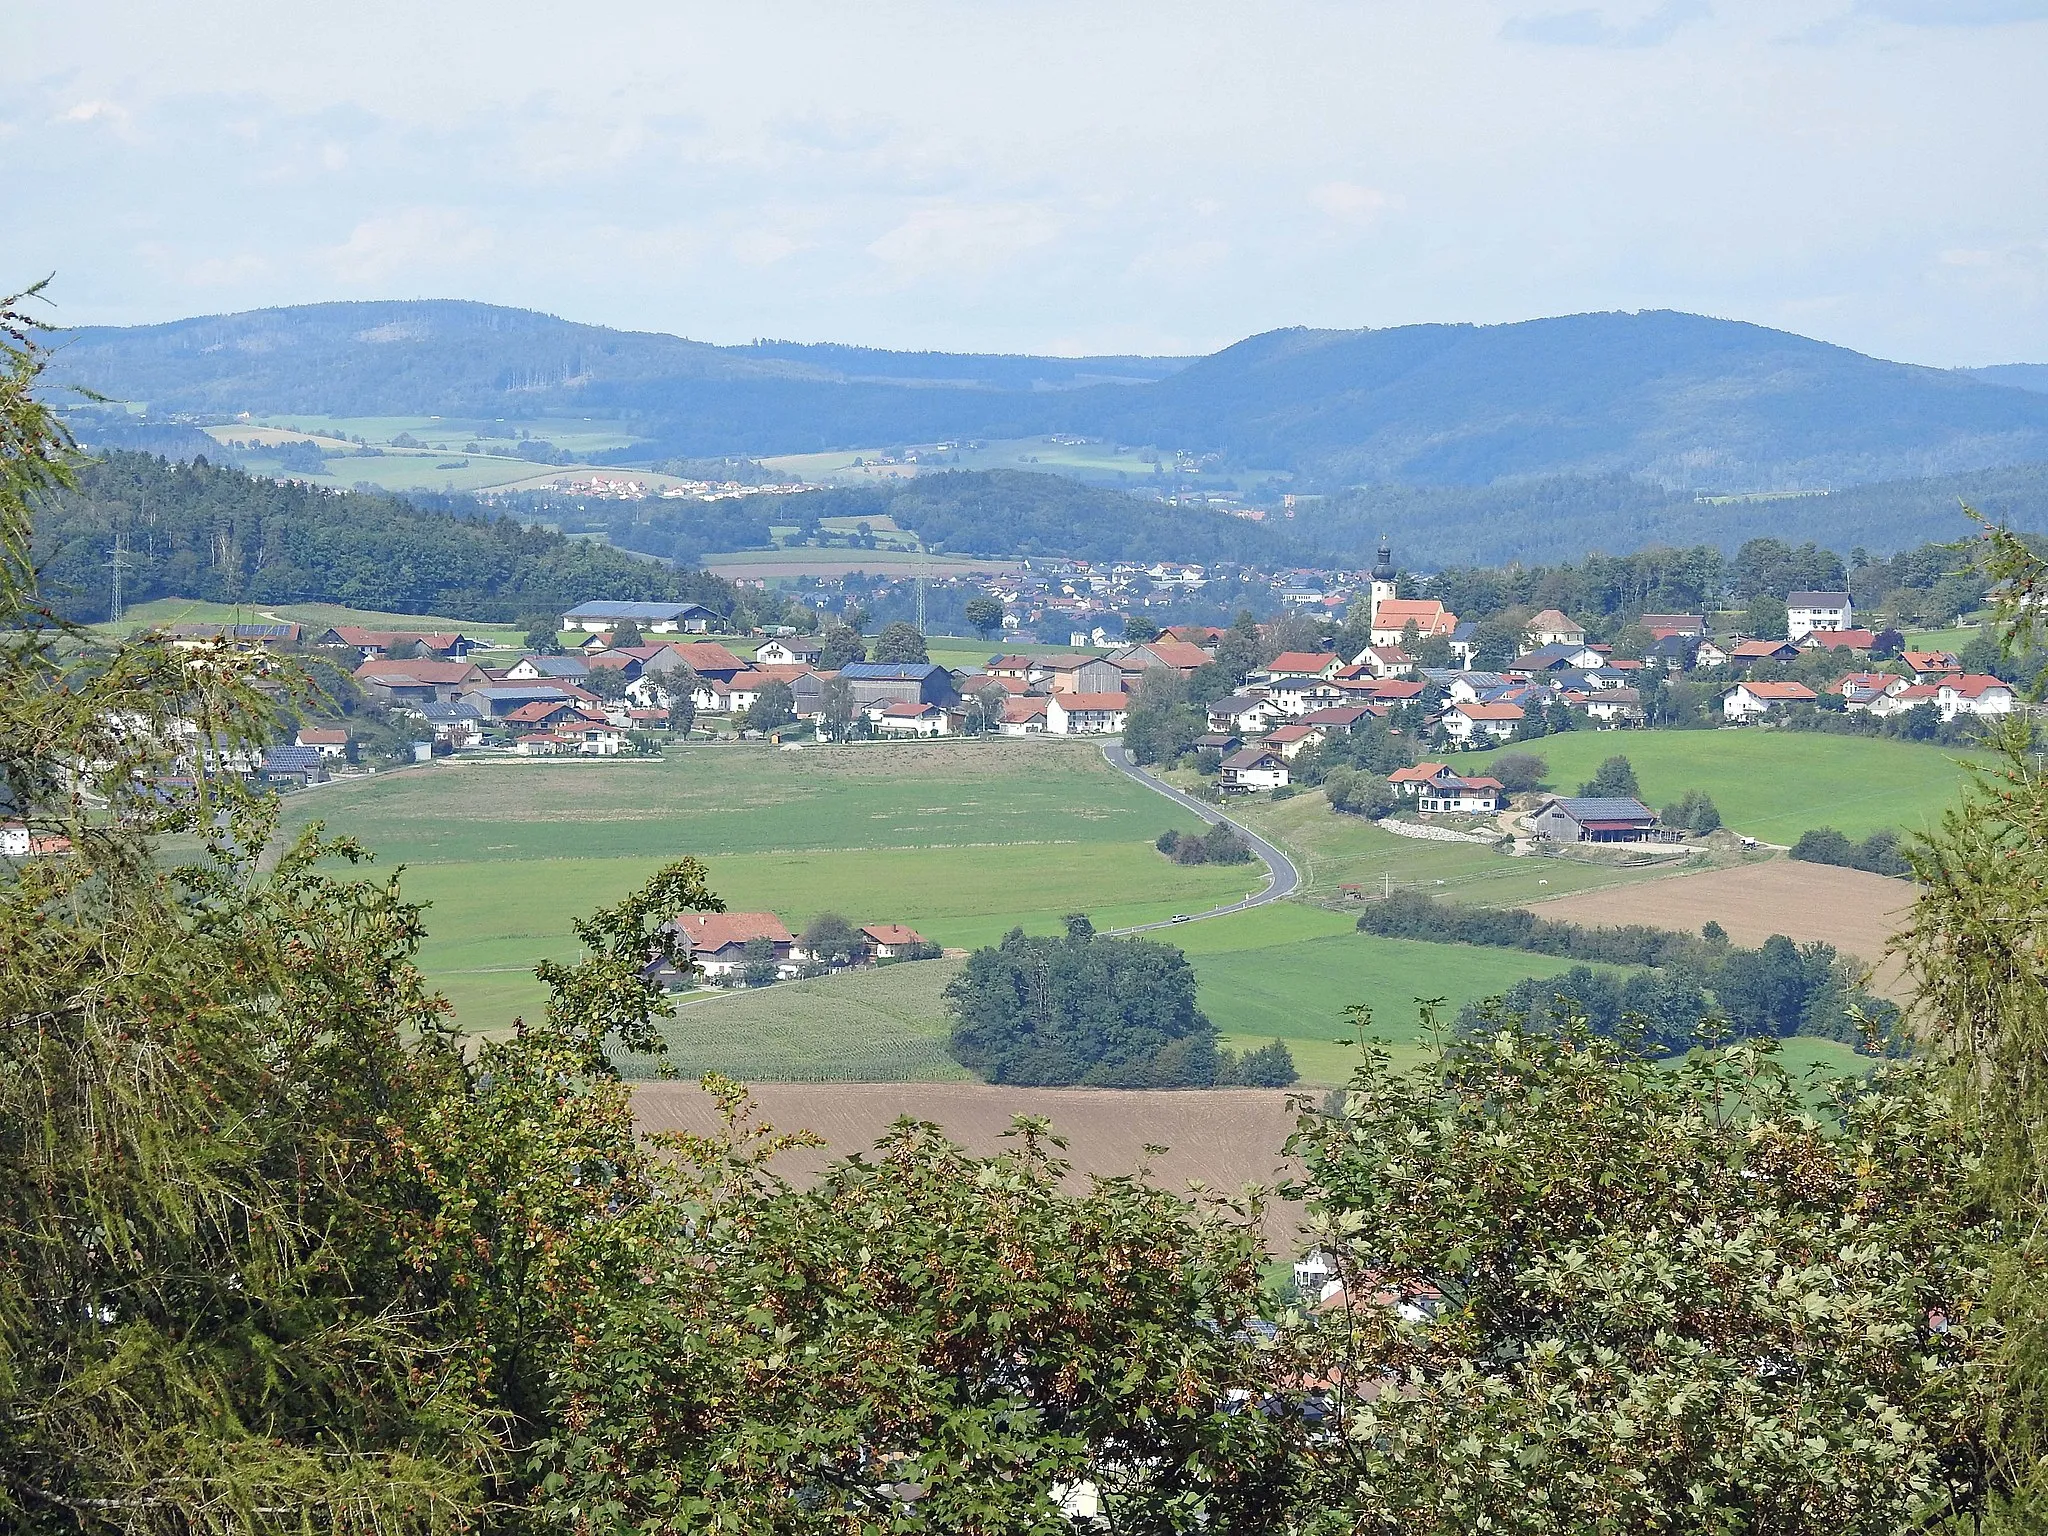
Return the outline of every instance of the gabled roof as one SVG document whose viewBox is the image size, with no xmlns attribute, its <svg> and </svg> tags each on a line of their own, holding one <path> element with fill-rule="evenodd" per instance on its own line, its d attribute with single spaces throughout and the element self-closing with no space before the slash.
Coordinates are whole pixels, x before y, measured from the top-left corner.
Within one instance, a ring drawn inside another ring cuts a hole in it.
<svg viewBox="0 0 2048 1536">
<path fill-rule="evenodd" d="M 723 645 L 715 642 L 672 642 L 666 647 L 681 658 L 683 662 L 699 673 L 712 672 L 734 672 L 745 669 L 748 665 Z"/>
<path fill-rule="evenodd" d="M 1813 690 L 1801 683 L 1773 681 L 1752 681 L 1736 685 L 1730 692 L 1745 690 L 1757 699 L 1791 702 L 1796 701 L 1812 701 L 1817 697 Z"/>
<path fill-rule="evenodd" d="M 921 944 L 925 942 L 922 936 L 913 929 L 899 924 L 871 924 L 861 926 L 860 932 L 874 942 L 883 945 Z"/>
<path fill-rule="evenodd" d="M 1636 799 L 1629 797 L 1552 797 L 1543 808 L 1557 807 L 1573 820 L 1583 825 L 1592 822 L 1654 824 L 1658 814 Z"/>
<path fill-rule="evenodd" d="M 1131 701 L 1129 696 L 1121 693 L 1057 693 L 1049 696 L 1049 703 L 1057 703 L 1068 713 L 1087 711 L 1107 712 L 1128 710 Z"/>
<path fill-rule="evenodd" d="M 1312 725 L 1297 722 L 1278 726 L 1266 736 L 1265 741 L 1275 744 L 1285 744 L 1304 739 L 1321 736 L 1322 732 Z"/>
<path fill-rule="evenodd" d="M 792 937 L 778 916 L 768 912 L 749 913 L 685 913 L 674 919 L 669 925 L 687 940 L 693 950 L 713 952 L 729 947 L 743 945 L 753 938 L 766 938 L 781 944 L 788 944 Z"/>
<path fill-rule="evenodd" d="M 936 674 L 946 676 L 946 670 L 936 664 L 849 662 L 840 669 L 839 675 L 850 680 L 883 681 L 924 681 Z"/>
<path fill-rule="evenodd" d="M 1244 747 L 1224 758 L 1221 764 L 1223 768 L 1239 770 L 1269 765 L 1281 765 L 1283 761 L 1277 752 L 1258 746 Z"/>
<path fill-rule="evenodd" d="M 1035 718 L 1043 717 L 1047 710 L 1047 700 L 1042 697 L 1011 698 L 1004 704 L 1002 722 L 1008 724 L 1025 724 Z"/>
<path fill-rule="evenodd" d="M 382 683 L 411 683 L 417 685 L 451 686 L 482 675 L 480 668 L 467 661 L 439 661 L 427 659 L 401 660 L 371 659 L 358 666 L 352 674 L 359 680 Z"/>
<path fill-rule="evenodd" d="M 1271 676 L 1294 675 L 1319 676 L 1338 659 L 1332 654 L 1324 652 L 1283 652 L 1272 660 L 1263 670 Z"/>
<path fill-rule="evenodd" d="M 1426 762 L 1397 769 L 1387 775 L 1389 784 L 1413 782 L 1429 782 L 1450 772 L 1448 765 L 1437 762 Z"/>
<path fill-rule="evenodd" d="M 1760 659 L 1774 656 L 1787 649 L 1797 650 L 1791 642 L 1779 640 L 1746 640 L 1728 647 L 1726 653 L 1732 659 Z"/>
<path fill-rule="evenodd" d="M 336 728 L 303 728 L 297 732 L 298 744 L 302 746 L 335 745 L 345 745 L 350 739 L 350 734 L 346 729 Z"/>
<path fill-rule="evenodd" d="M 1866 628 L 1835 630 L 1817 629 L 1811 631 L 1799 642 L 1804 646 L 1834 648 L 1869 649 L 1876 645 L 1876 636 Z"/>
<path fill-rule="evenodd" d="M 576 679 L 586 676 L 596 660 L 587 661 L 579 656 L 549 656 L 529 655 L 522 658 L 518 665 L 525 666 L 545 677 Z"/>
<path fill-rule="evenodd" d="M 879 715 L 891 718 L 900 718 L 911 719 L 942 713 L 938 706 L 932 704 L 905 700 L 896 700 L 885 705 L 878 711 Z"/>
<path fill-rule="evenodd" d="M 2000 690 L 2011 691 L 2011 685 L 1992 675 L 1955 675 L 1942 678 L 1936 686 L 1938 690 L 1947 690 L 1968 698 L 1976 698 L 1989 691 Z"/>
<path fill-rule="evenodd" d="M 1937 671 L 1961 671 L 1961 661 L 1952 653 L 1937 651 L 1909 651 L 1903 653 L 1903 661 L 1916 672 Z"/>
<path fill-rule="evenodd" d="M 1850 594 L 1844 591 L 1795 591 L 1788 594 L 1786 601 L 1788 608 L 1843 608 L 1850 605 Z"/>
<path fill-rule="evenodd" d="M 1523 626 L 1525 631 L 1569 631 L 1584 634 L 1584 627 L 1555 608 L 1548 608 L 1538 613 Z"/>
<path fill-rule="evenodd" d="M 1480 721 L 1484 720 L 1497 721 L 1520 720 L 1525 717 L 1525 712 L 1521 705 L 1510 703 L 1455 703 L 1447 707 L 1445 713 L 1458 713 L 1471 720 Z"/>
<path fill-rule="evenodd" d="M 264 772 L 301 772 L 320 767 L 324 760 L 318 750 L 311 746 L 289 745 L 273 747 L 267 752 L 263 764 Z"/>
<path fill-rule="evenodd" d="M 1336 705 L 1310 712 L 1299 717 L 1299 724 L 1348 727 L 1356 725 L 1359 721 L 1373 716 L 1373 710 L 1367 705 Z"/>
</svg>

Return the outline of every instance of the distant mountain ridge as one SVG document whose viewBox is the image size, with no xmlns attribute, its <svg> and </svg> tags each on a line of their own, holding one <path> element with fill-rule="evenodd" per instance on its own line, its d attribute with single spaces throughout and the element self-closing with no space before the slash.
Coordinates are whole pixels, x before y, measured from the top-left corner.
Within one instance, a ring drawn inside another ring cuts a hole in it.
<svg viewBox="0 0 2048 1536">
<path fill-rule="evenodd" d="M 1947 474 L 2048 459 L 2048 395 L 2001 370 L 1941 370 L 1894 363 L 1766 327 L 1673 312 L 1596 313 L 1497 325 L 1423 325 L 1360 331 L 1291 329 L 1257 335 L 1206 358 L 976 356 L 772 342 L 727 348 L 656 333 L 619 331 L 465 300 L 328 303 L 67 334 L 54 376 L 173 416 L 243 412 L 516 417 L 567 414 L 618 419 L 639 439 L 627 457 L 786 453 L 1063 432 L 1217 456 L 1231 465 L 1290 473 L 1304 490 L 1366 485 L 1484 485 L 1563 475 L 1633 475 L 1678 488 L 1812 488 Z"/>
</svg>

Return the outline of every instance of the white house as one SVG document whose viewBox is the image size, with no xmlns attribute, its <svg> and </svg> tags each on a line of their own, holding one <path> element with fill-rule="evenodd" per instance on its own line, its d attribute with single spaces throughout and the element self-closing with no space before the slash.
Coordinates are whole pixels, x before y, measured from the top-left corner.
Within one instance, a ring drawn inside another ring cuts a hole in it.
<svg viewBox="0 0 2048 1536">
<path fill-rule="evenodd" d="M 1046 729 L 1051 735 L 1119 734 L 1124 728 L 1130 697 L 1121 693 L 1055 693 L 1046 697 Z"/>
<path fill-rule="evenodd" d="M 345 728 L 317 728 L 307 727 L 299 730 L 295 740 L 295 745 L 316 749 L 323 758 L 340 759 L 348 757 L 353 746 L 352 736 Z"/>
<path fill-rule="evenodd" d="M 1284 713 L 1272 699 L 1262 694 L 1237 694 L 1211 704 L 1208 709 L 1208 726 L 1211 731 L 1255 734 L 1268 730 Z"/>
<path fill-rule="evenodd" d="M 1046 733 L 1047 700 L 1043 698 L 1011 698 L 1004 706 L 998 733 L 1007 736 L 1020 736 Z"/>
<path fill-rule="evenodd" d="M 1263 738 L 1262 744 L 1280 752 L 1283 758 L 1290 762 L 1303 751 L 1322 744 L 1326 738 L 1322 729 L 1304 724 L 1290 723 L 1276 727 Z"/>
<path fill-rule="evenodd" d="M 1811 688 L 1796 682 L 1749 681 L 1735 686 L 1724 695 L 1724 718 L 1734 723 L 1761 717 L 1776 709 L 1796 704 L 1816 702 L 1817 696 Z"/>
<path fill-rule="evenodd" d="M 770 639 L 757 648 L 754 659 L 756 665 L 797 665 L 816 666 L 823 654 L 823 645 L 818 641 L 802 637 Z"/>
<path fill-rule="evenodd" d="M 940 737 L 954 734 L 951 715 L 936 704 L 905 700 L 876 701 L 865 712 L 878 734 L 921 737 Z"/>
<path fill-rule="evenodd" d="M 1636 722 L 1643 718 L 1639 690 L 1633 687 L 1618 686 L 1597 689 L 1581 698 L 1570 699 L 1574 707 L 1583 707 L 1590 717 L 1604 725 L 1617 726 Z"/>
<path fill-rule="evenodd" d="M 1957 715 L 1992 716 L 2011 713 L 2015 705 L 2015 694 L 2010 685 L 1993 676 L 1964 674 L 1943 677 L 1935 685 L 1934 700 L 1943 720 L 1953 720 Z"/>
<path fill-rule="evenodd" d="M 1287 764 L 1278 752 L 1259 746 L 1245 747 L 1221 760 L 1220 788 L 1225 792 L 1278 788 L 1289 785 L 1291 775 Z"/>
<path fill-rule="evenodd" d="M 1526 626 L 1525 633 L 1532 649 L 1557 644 L 1580 646 L 1585 644 L 1587 637 L 1585 629 L 1555 608 L 1548 608 L 1535 615 Z"/>
<path fill-rule="evenodd" d="M 1455 703 L 1446 708 L 1441 718 L 1446 735 L 1461 746 L 1472 746 L 1488 740 L 1506 740 L 1511 738 L 1525 717 L 1523 707 L 1514 704 Z"/>
<path fill-rule="evenodd" d="M 1789 594 L 1787 600 L 1788 638 L 1796 643 L 1815 629 L 1841 630 L 1853 627 L 1853 604 L 1847 591 L 1796 591 Z"/>
</svg>

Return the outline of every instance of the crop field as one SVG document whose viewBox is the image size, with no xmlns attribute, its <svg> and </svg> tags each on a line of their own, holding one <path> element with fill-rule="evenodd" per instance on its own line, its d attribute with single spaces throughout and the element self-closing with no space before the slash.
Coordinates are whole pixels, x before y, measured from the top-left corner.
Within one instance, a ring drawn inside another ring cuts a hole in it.
<svg viewBox="0 0 2048 1536">
<path fill-rule="evenodd" d="M 1967 778 L 1958 753 L 1950 749 L 1891 740 L 1751 728 L 1686 731 L 1576 732 L 1547 737 L 1525 746 L 1548 761 L 1550 783 L 1567 794 L 1593 775 L 1601 760 L 1614 753 L 1629 757 L 1651 807 L 1662 807 L 1695 787 L 1710 794 L 1729 828 L 1768 842 L 1789 846 L 1805 830 L 1826 824 L 1859 839 L 1878 829 L 1916 830 L 1935 821 Z M 1491 753 L 1459 758 L 1459 765 L 1483 773 Z"/>
<path fill-rule="evenodd" d="M 1071 1187 L 1083 1189 L 1090 1178 L 1129 1175 L 1148 1167 L 1153 1185 L 1184 1194 L 1193 1186 L 1217 1195 L 1234 1194 L 1250 1182 L 1268 1186 L 1292 1171 L 1281 1151 L 1295 1121 L 1289 1092 L 1280 1090 L 1152 1091 L 1010 1088 L 973 1083 L 812 1085 L 765 1084 L 755 1090 L 755 1109 L 776 1130 L 810 1129 L 826 1143 L 822 1150 L 793 1150 L 770 1164 L 772 1170 L 801 1183 L 831 1159 L 871 1152 L 895 1121 L 905 1118 L 937 1124 L 951 1139 L 982 1156 L 1009 1150 L 1016 1144 L 1006 1136 L 1019 1116 L 1043 1116 L 1066 1141 Z M 694 1083 L 643 1083 L 633 1091 L 636 1116 L 648 1131 L 715 1134 L 720 1127 L 715 1103 Z M 1300 1210 L 1273 1201 L 1264 1225 L 1269 1242 L 1290 1243 L 1298 1236 Z"/>
<path fill-rule="evenodd" d="M 1088 910 L 1103 927 L 1158 920 L 1234 901 L 1260 885 L 1258 867 L 1177 866 L 1149 846 L 1173 814 L 1157 797 L 1109 771 L 1092 743 L 988 741 L 781 751 L 759 746 L 679 746 L 663 762 L 456 762 L 425 765 L 310 791 L 287 802 L 293 823 L 317 818 L 375 849 L 383 866 L 404 864 L 403 892 L 431 904 L 421 962 L 469 1028 L 503 1025 L 541 1000 L 529 969 L 539 957 L 574 958 L 569 918 L 619 898 L 665 861 L 690 854 L 706 858 L 713 887 L 733 910 L 774 910 L 795 928 L 826 909 L 863 921 L 904 921 L 937 942 L 964 948 L 994 941 L 1013 924 L 1049 931 L 1067 911 Z"/>
</svg>

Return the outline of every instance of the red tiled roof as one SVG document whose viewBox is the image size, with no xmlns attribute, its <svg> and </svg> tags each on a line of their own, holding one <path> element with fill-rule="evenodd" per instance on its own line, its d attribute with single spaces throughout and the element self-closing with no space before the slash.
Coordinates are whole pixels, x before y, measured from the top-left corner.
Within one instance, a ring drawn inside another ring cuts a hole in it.
<svg viewBox="0 0 2048 1536">
<path fill-rule="evenodd" d="M 1283 652 L 1263 669 L 1270 674 L 1296 673 L 1310 675 L 1320 675 L 1336 658 L 1328 653 Z"/>
<path fill-rule="evenodd" d="M 1066 712 L 1095 711 L 1123 711 L 1128 709 L 1130 702 L 1129 696 L 1121 693 L 1065 693 L 1052 696 Z"/>
<path fill-rule="evenodd" d="M 300 745 L 312 746 L 321 745 L 345 745 L 349 739 L 349 732 L 344 729 L 312 728 L 302 728 L 297 734 L 297 740 Z"/>
<path fill-rule="evenodd" d="M 1520 705 L 1503 703 L 1491 704 L 1454 704 L 1445 713 L 1457 712 L 1472 720 L 1519 720 L 1524 718 L 1525 712 Z"/>
<path fill-rule="evenodd" d="M 736 672 L 745 669 L 747 664 L 722 645 L 715 642 L 679 642 L 669 642 L 668 649 L 677 653 L 684 662 L 697 672 L 717 671 Z"/>
<path fill-rule="evenodd" d="M 751 939 L 766 938 L 780 944 L 790 943 L 791 936 L 781 920 L 773 912 L 751 913 L 686 913 L 673 920 L 671 927 L 689 941 L 692 950 L 715 952 L 728 947 L 742 946 Z"/>
<path fill-rule="evenodd" d="M 914 929 L 898 924 L 872 924 L 862 926 L 860 932 L 877 944 L 888 945 L 920 944 L 926 941 Z"/>
<path fill-rule="evenodd" d="M 1740 689 L 1746 690 L 1754 697 L 1761 699 L 1787 701 L 1810 701 L 1816 698 L 1815 692 L 1803 684 L 1790 682 L 1757 681 L 1738 685 Z"/>
<path fill-rule="evenodd" d="M 357 679 L 375 682 L 413 682 L 418 684 L 443 686 L 458 684 L 480 674 L 480 669 L 466 661 L 452 661 L 372 659 L 362 663 L 353 674 Z"/>
<path fill-rule="evenodd" d="M 1876 637 L 1870 630 L 1860 629 L 1831 630 L 1817 629 L 1809 632 L 1801 643 L 1826 648 L 1870 649 L 1876 645 Z"/>
<path fill-rule="evenodd" d="M 1944 677 L 1936 688 L 1949 690 L 1968 698 L 1977 698 L 1987 691 L 1998 689 L 2010 690 L 2011 685 L 1993 675 L 1965 675 Z"/>
</svg>

